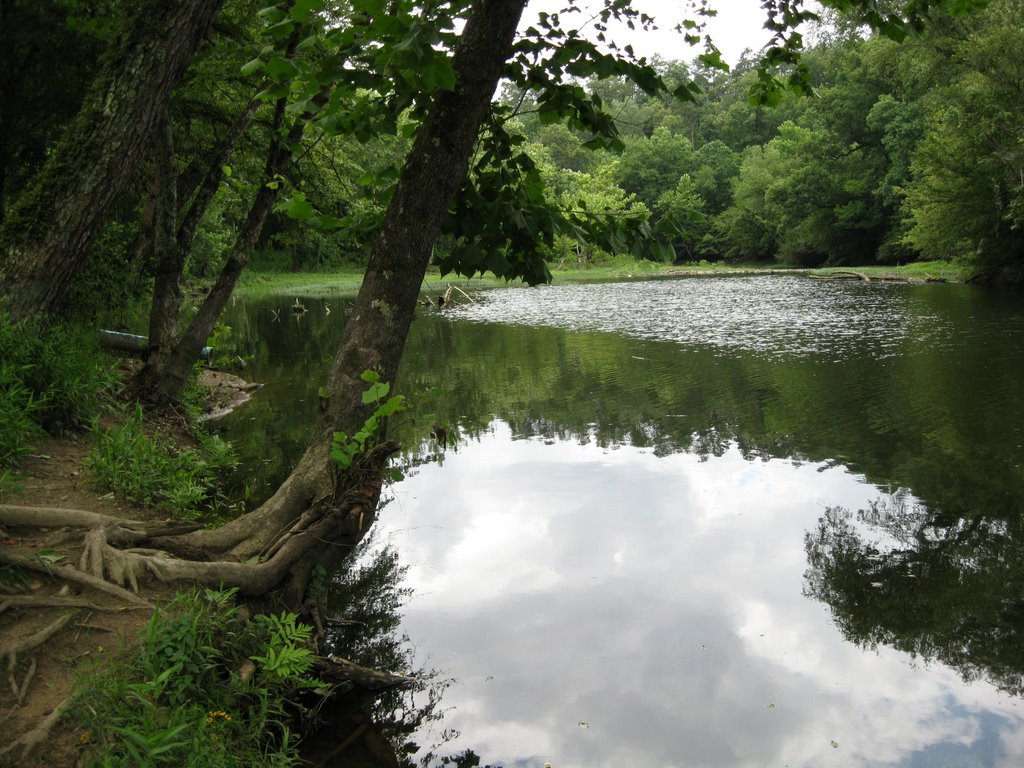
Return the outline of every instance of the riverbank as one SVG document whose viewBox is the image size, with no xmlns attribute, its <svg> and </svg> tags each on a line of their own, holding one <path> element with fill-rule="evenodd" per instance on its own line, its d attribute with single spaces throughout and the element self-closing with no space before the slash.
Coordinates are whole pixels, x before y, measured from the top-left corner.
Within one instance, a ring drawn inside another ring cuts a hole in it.
<svg viewBox="0 0 1024 768">
<path fill-rule="evenodd" d="M 963 282 L 963 271 L 955 265 L 942 261 L 919 262 L 896 266 L 827 267 L 823 268 L 769 267 L 755 264 L 737 265 L 703 262 L 680 265 L 672 265 L 644 261 L 552 271 L 553 283 L 580 283 L 713 275 L 730 276 L 772 274 L 798 274 L 810 276 L 833 276 L 843 273 L 855 273 L 871 279 L 913 282 Z M 363 270 L 350 268 L 334 272 L 296 273 L 257 272 L 246 274 L 238 290 L 239 296 L 278 295 L 300 297 L 341 295 L 354 295 L 362 284 Z M 443 293 L 450 284 L 466 290 L 481 290 L 524 285 L 520 280 L 508 282 L 489 273 L 472 279 L 429 271 L 423 282 L 423 291 L 428 294 Z"/>
<path fill-rule="evenodd" d="M 39 435 L 0 497 L 0 611 L 0 653 L 7 684 L 0 687 L 0 766 L 78 765 L 84 755 L 95 749 L 97 735 L 83 723 L 82 713 L 102 706 L 91 700 L 84 711 L 76 693 L 87 679 L 97 680 L 111 670 L 128 684 L 133 683 L 129 671 L 156 610 L 174 599 L 179 590 L 151 578 L 125 589 L 103 578 L 89 562 L 89 547 L 76 532 L 76 516 L 93 518 L 98 530 L 122 531 L 182 527 L 152 505 L 134 503 L 101 487 L 92 468 L 100 436 L 132 419 L 130 409 L 114 408 L 100 417 L 101 428 L 68 432 L 59 437 Z M 206 368 L 199 376 L 199 388 L 205 395 L 199 419 L 218 418 L 243 404 L 258 387 L 231 374 Z M 148 436 L 186 453 L 196 441 L 180 417 L 145 422 Z M 139 477 L 139 482 L 156 483 L 157 477 Z M 123 466 L 121 476 L 138 470 Z M 132 369 L 128 364 L 116 367 L 124 373 Z"/>
</svg>

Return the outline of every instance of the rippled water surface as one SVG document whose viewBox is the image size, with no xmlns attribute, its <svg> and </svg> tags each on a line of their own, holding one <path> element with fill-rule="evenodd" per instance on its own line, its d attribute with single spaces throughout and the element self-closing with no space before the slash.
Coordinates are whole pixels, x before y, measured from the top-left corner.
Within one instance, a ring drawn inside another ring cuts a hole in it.
<svg viewBox="0 0 1024 768">
<path fill-rule="evenodd" d="M 587 331 L 599 331 L 723 350 L 753 351 L 776 355 L 824 354 L 835 358 L 867 352 L 878 358 L 898 354 L 906 343 L 931 343 L 955 331 L 955 325 L 920 302 L 908 302 L 905 285 L 821 282 L 799 277 L 741 277 L 733 278 L 630 282 L 601 285 L 575 285 L 492 292 L 482 304 L 464 305 L 453 313 L 457 317 L 482 322 L 499 322 Z"/>
<path fill-rule="evenodd" d="M 375 547 L 395 547 L 412 591 L 401 625 L 422 661 L 454 679 L 444 695 L 445 718 L 414 738 L 440 755 L 471 750 L 486 764 L 526 766 L 1018 766 L 1024 759 L 1024 545 L 1020 540 L 1024 499 L 1024 317 L 1018 297 L 963 286 L 823 283 L 800 278 L 719 278 L 502 290 L 446 314 L 423 314 L 413 328 L 399 389 L 410 393 L 440 385 L 446 395 L 399 426 L 416 459 L 377 523 Z M 314 300 L 300 319 L 274 314 L 291 300 L 240 302 L 230 322 L 253 361 L 249 376 L 268 385 L 223 427 L 249 457 L 250 483 L 266 489 L 283 477 L 302 444 L 345 315 Z M 440 424 L 461 438 L 442 455 L 428 434 Z"/>
</svg>

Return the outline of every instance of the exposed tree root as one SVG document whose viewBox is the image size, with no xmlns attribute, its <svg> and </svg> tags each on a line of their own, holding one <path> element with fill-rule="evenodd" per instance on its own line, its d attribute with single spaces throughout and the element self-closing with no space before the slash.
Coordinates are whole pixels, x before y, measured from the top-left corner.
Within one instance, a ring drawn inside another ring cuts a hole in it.
<svg viewBox="0 0 1024 768">
<path fill-rule="evenodd" d="M 0 563 L 15 566 L 58 577 L 106 593 L 133 604 L 150 607 L 149 603 L 131 592 L 104 580 L 82 572 L 72 566 L 44 563 L 34 558 L 10 554 L 0 549 Z"/>
<path fill-rule="evenodd" d="M 16 663 L 18 654 L 31 650 L 43 644 L 73 620 L 77 613 L 73 611 L 62 616 L 42 629 L 28 636 L 13 642 L 6 646 L 0 646 L 0 658 L 7 658 L 9 671 Z"/>
<path fill-rule="evenodd" d="M 37 662 L 35 656 L 32 656 L 29 667 L 19 686 L 16 682 L 13 669 L 10 673 L 11 682 L 18 705 L 22 707 L 29 687 L 37 669 Z"/>
<path fill-rule="evenodd" d="M 12 596 L 0 598 L 0 614 L 12 608 L 49 608 L 53 607 L 82 608 L 94 611 L 122 611 L 127 609 L 123 607 L 109 607 L 98 605 L 90 601 L 78 598 L 25 595 Z"/>
<path fill-rule="evenodd" d="M 33 729 L 2 749 L 0 749 L 0 757 L 11 753 L 20 748 L 20 759 L 26 759 L 34 749 L 48 739 L 53 728 L 63 715 L 66 709 L 72 700 L 72 696 L 68 696 L 52 710 L 50 714 Z"/>
<path fill-rule="evenodd" d="M 85 529 L 101 526 L 108 526 L 118 534 L 118 541 L 125 543 L 136 543 L 157 537 L 182 535 L 203 528 L 197 523 L 171 520 L 161 521 L 133 521 L 84 510 L 48 507 L 34 507 L 0 504 L 0 523 L 16 527 L 58 528 L 62 527 Z"/>
<path fill-rule="evenodd" d="M 388 441 L 367 452 L 349 474 L 339 478 L 321 454 L 306 453 L 308 472 L 295 472 L 274 497 L 260 509 L 211 532 L 189 523 L 127 521 L 83 510 L 0 505 L 0 523 L 16 527 L 60 527 L 84 530 L 78 567 L 44 563 L 36 558 L 0 553 L 2 562 L 64 578 L 135 604 L 146 604 L 136 596 L 141 581 L 150 576 L 163 583 L 185 581 L 221 588 L 234 587 L 247 597 L 263 596 L 287 580 L 291 580 L 283 598 L 288 604 L 300 605 L 310 569 L 301 562 L 305 557 L 312 563 L 320 561 L 313 553 L 339 546 L 354 546 L 363 536 L 379 501 L 381 469 L 398 446 Z"/>
</svg>

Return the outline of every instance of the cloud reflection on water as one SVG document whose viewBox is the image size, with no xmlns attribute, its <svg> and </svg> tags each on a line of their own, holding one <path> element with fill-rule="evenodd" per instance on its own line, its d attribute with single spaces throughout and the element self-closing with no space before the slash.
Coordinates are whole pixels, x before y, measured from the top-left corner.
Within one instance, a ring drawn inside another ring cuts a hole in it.
<svg viewBox="0 0 1024 768">
<path fill-rule="evenodd" d="M 842 468 L 779 460 L 746 462 L 735 449 L 704 461 L 686 453 L 660 457 L 627 446 L 609 450 L 573 442 L 514 441 L 507 426 L 496 421 L 490 434 L 461 445 L 441 466 L 425 465 L 395 488 L 396 500 L 382 515 L 380 540 L 393 542 L 410 568 L 406 584 L 416 591 L 407 609 L 404 629 L 419 647 L 432 649 L 429 663 L 459 681 L 446 693 L 446 726 L 463 734 L 446 749 L 472 748 L 487 762 L 526 766 L 736 766 L 1020 765 L 1024 759 L 1023 721 L 1016 701 L 983 682 L 965 684 L 955 672 L 937 664 L 929 668 L 887 648 L 866 652 L 842 640 L 824 606 L 803 597 L 804 532 L 814 527 L 827 504 L 863 508 L 881 492 Z"/>
</svg>

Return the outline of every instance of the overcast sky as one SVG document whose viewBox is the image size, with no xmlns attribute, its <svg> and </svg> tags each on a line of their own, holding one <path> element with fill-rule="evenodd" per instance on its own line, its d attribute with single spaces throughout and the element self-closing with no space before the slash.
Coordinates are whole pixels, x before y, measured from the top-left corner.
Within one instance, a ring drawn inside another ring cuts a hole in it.
<svg viewBox="0 0 1024 768">
<path fill-rule="evenodd" d="M 735 64 L 745 48 L 760 49 L 771 37 L 763 26 L 766 17 L 759 0 L 717 0 L 712 4 L 719 13 L 716 17 L 708 20 L 708 31 L 728 63 Z M 658 54 L 667 59 L 692 60 L 702 49 L 688 47 L 673 27 L 687 15 L 687 3 L 682 0 L 634 0 L 634 7 L 658 19 L 660 29 L 653 32 L 630 32 L 626 29 L 614 35 L 617 42 L 631 44 L 637 53 L 649 57 Z M 527 16 L 540 10 L 553 11 L 566 5 L 565 0 L 534 0 L 527 9 Z M 589 6 L 600 7 L 600 0 L 582 0 L 577 4 L 584 9 Z M 566 27 L 571 24 L 565 19 Z M 581 14 L 578 19 L 586 18 Z"/>
</svg>

